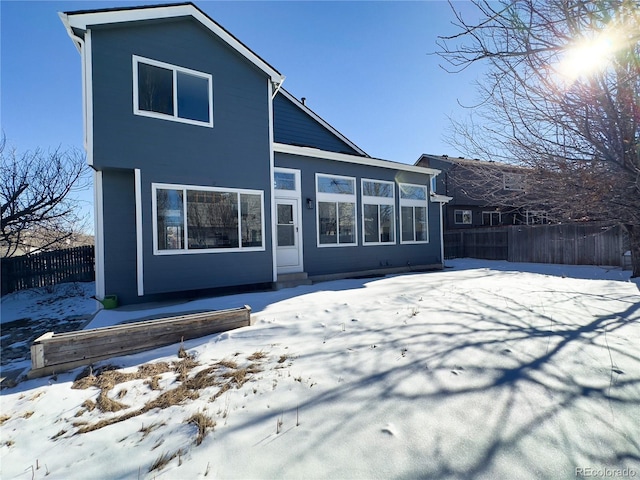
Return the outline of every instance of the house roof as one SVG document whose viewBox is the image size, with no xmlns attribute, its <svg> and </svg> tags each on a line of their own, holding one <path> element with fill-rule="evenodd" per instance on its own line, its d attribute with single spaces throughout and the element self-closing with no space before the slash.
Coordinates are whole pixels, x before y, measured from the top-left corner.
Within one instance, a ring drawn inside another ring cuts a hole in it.
<svg viewBox="0 0 640 480">
<path fill-rule="evenodd" d="M 364 165 L 391 169 L 425 174 L 436 175 L 441 171 L 437 169 L 401 163 L 393 161 L 360 156 L 341 153 L 331 152 L 310 147 L 302 147 L 278 143 L 274 143 L 274 151 L 280 153 L 310 157 L 354 164 Z"/>
<path fill-rule="evenodd" d="M 511 170 L 518 169 L 522 169 L 525 167 L 491 160 L 471 159 L 463 157 L 454 157 L 446 155 L 442 155 L 422 154 L 415 163 L 415 165 L 419 165 L 423 159 L 427 161 L 421 163 L 430 163 L 430 160 L 440 161 L 453 164 L 474 166 L 488 166 L 497 168 Z"/>
<path fill-rule="evenodd" d="M 136 21 L 191 17 L 195 19 L 252 63 L 271 77 L 272 81 L 277 84 L 281 84 L 286 77 L 264 60 L 228 31 L 191 2 L 133 7 L 71 11 L 58 13 L 67 30 L 69 35 L 73 40 L 75 36 L 74 29 L 85 31 L 92 25 L 103 25 Z"/>
</svg>

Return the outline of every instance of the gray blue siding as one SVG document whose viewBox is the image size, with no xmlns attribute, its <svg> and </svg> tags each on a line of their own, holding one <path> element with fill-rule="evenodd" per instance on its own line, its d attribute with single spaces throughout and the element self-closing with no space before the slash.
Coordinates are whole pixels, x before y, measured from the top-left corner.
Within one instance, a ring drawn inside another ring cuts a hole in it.
<svg viewBox="0 0 640 480">
<path fill-rule="evenodd" d="M 413 244 L 400 244 L 399 201 L 397 183 L 410 183 L 429 186 L 429 175 L 377 167 L 366 166 L 280 153 L 276 153 L 275 160 L 276 167 L 301 169 L 301 188 L 303 218 L 304 270 L 311 276 L 362 271 L 375 269 L 386 268 L 441 264 L 439 204 L 428 202 L 429 243 Z M 316 209 L 306 209 L 306 199 L 311 198 L 315 205 L 315 173 L 349 176 L 356 177 L 358 246 L 317 247 Z M 382 180 L 396 182 L 395 195 L 396 199 L 395 218 L 397 243 L 388 245 L 363 245 L 362 219 L 361 178 Z"/>
<path fill-rule="evenodd" d="M 274 98 L 274 142 L 292 145 L 310 147 L 333 152 L 360 155 L 358 152 L 302 110 L 282 94 L 280 93 Z"/>
<path fill-rule="evenodd" d="M 164 22 L 147 22 L 115 27 L 97 27 L 92 29 L 93 119 L 94 168 L 104 171 L 105 293 L 118 295 L 123 303 L 143 301 L 155 294 L 270 282 L 273 278 L 270 218 L 270 193 L 269 90 L 268 76 L 234 51 L 198 23 L 188 18 Z M 264 252 L 229 252 L 153 255 L 152 183 L 160 183 L 259 190 L 264 192 Z M 140 56 L 213 75 L 213 128 L 133 115 L 132 55 Z M 134 172 L 136 168 L 141 170 L 141 178 L 144 297 L 138 297 L 136 283 L 136 240 Z"/>
</svg>

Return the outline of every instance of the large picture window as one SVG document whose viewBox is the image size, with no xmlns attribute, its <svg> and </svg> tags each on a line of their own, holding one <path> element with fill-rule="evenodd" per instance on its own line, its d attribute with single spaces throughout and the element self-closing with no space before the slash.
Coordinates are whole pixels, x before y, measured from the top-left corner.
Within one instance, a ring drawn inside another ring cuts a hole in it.
<svg viewBox="0 0 640 480">
<path fill-rule="evenodd" d="M 134 114 L 211 127 L 213 123 L 212 76 L 208 74 L 133 55 Z"/>
<path fill-rule="evenodd" d="M 236 250 L 264 250 L 263 235 L 264 228 L 263 215 L 263 192 L 259 191 L 153 184 L 154 250 L 155 254 L 172 253 L 188 253 Z"/>
<path fill-rule="evenodd" d="M 395 243 L 395 206 L 394 183 L 385 181 L 362 179 L 362 215 L 364 239 L 364 245 L 392 244 Z"/>
<path fill-rule="evenodd" d="M 316 174 L 316 183 L 317 216 L 318 228 L 318 246 L 334 246 L 357 245 L 355 178 Z"/>
<path fill-rule="evenodd" d="M 427 190 L 426 186 L 420 185 L 405 184 L 399 184 L 400 200 L 401 243 L 427 243 L 428 241 Z"/>
</svg>

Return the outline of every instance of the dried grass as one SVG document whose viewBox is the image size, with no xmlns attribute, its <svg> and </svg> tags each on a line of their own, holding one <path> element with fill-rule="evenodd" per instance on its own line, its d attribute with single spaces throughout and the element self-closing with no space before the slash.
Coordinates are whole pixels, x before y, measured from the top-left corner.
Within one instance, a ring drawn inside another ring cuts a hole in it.
<svg viewBox="0 0 640 480">
<path fill-rule="evenodd" d="M 2 425 L 7 421 L 11 419 L 12 418 L 8 415 L 4 415 L 0 416 L 0 425 Z"/>
<path fill-rule="evenodd" d="M 200 412 L 193 415 L 188 419 L 185 422 L 196 426 L 198 430 L 196 440 L 195 442 L 198 447 L 200 445 L 207 434 L 209 429 L 214 429 L 216 422 L 208 416 Z"/>
<path fill-rule="evenodd" d="M 151 472 L 155 470 L 159 470 L 163 468 L 173 459 L 178 456 L 182 455 L 182 448 L 172 453 L 165 452 L 160 455 L 149 468 L 148 472 Z"/>
<path fill-rule="evenodd" d="M 189 373 L 200 364 L 188 355 L 178 362 L 171 363 L 163 362 L 141 365 L 136 373 L 124 373 L 105 367 L 94 376 L 90 368 L 83 377 L 81 374 L 74 384 L 76 388 L 99 387 L 101 390 L 96 403 L 88 400 L 81 406 L 90 411 L 97 407 L 104 412 L 114 412 L 130 407 L 110 398 L 107 394 L 115 385 L 129 380 L 146 378 L 145 383 L 153 390 L 159 390 L 160 374 L 174 370 L 181 385 L 164 392 L 138 409 L 115 417 L 101 420 L 91 425 L 85 425 L 77 430 L 76 434 L 91 432 L 135 417 L 154 409 L 164 409 L 199 398 L 201 390 L 211 387 L 220 387 L 210 400 L 212 402 L 233 387 L 240 389 L 255 373 L 262 371 L 262 366 L 254 362 L 244 368 L 240 368 L 235 360 L 225 359 L 199 371 L 190 378 Z M 195 424 L 202 431 L 203 439 L 207 430 L 215 425 L 211 419 L 198 419 L 193 417 L 186 421 Z M 267 356 L 259 350 L 247 358 L 253 361 L 261 360 Z M 280 364 L 288 357 L 282 355 Z M 124 395 L 125 389 L 122 388 L 120 397 Z M 196 440 L 198 445 L 202 440 Z"/>
<path fill-rule="evenodd" d="M 148 387 L 152 390 L 159 390 L 161 389 L 159 383 L 161 377 L 160 375 L 156 375 L 149 379 L 145 380 L 144 384 L 150 386 Z"/>
<path fill-rule="evenodd" d="M 266 358 L 267 354 L 262 351 L 256 351 L 251 355 L 246 358 L 250 361 L 255 361 L 260 360 Z"/>
<path fill-rule="evenodd" d="M 102 390 L 98 397 L 97 402 L 97 407 L 103 412 L 116 412 L 124 409 L 129 408 L 129 406 L 108 397 L 107 392 L 108 391 Z"/>
</svg>

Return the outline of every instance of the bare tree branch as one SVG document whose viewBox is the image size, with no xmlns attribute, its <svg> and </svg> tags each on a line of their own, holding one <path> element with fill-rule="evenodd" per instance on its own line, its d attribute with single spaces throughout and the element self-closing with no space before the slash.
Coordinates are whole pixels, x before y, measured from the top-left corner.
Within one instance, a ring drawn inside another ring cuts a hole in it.
<svg viewBox="0 0 640 480">
<path fill-rule="evenodd" d="M 79 202 L 69 194 L 87 188 L 89 184 L 86 176 L 87 168 L 83 154 L 75 150 L 61 151 L 59 148 L 45 153 L 40 149 L 19 154 L 14 148 L 8 149 L 4 135 L 0 141 L 0 209 L 1 213 L 0 234 L 1 256 L 12 256 L 20 251 L 33 252 L 62 246 L 63 242 L 84 228 L 86 219 L 79 214 Z"/>
<path fill-rule="evenodd" d="M 598 219 L 625 226 L 631 237 L 633 276 L 640 276 L 640 0 L 605 0 L 594 2 L 579 0 L 505 0 L 499 1 L 471 0 L 481 18 L 475 23 L 467 22 L 451 3 L 459 33 L 438 39 L 439 54 L 455 72 L 482 61 L 488 69 L 478 88 L 480 99 L 471 120 L 452 123 L 450 140 L 469 156 L 518 164 L 528 168 L 526 193 L 521 200 L 547 206 L 562 221 L 573 220 Z M 591 50 L 580 63 L 570 63 L 572 53 L 591 45 Z M 600 55 L 600 65 L 593 65 L 590 71 L 580 69 Z M 598 51 L 603 45 L 610 49 L 604 54 Z"/>
</svg>

